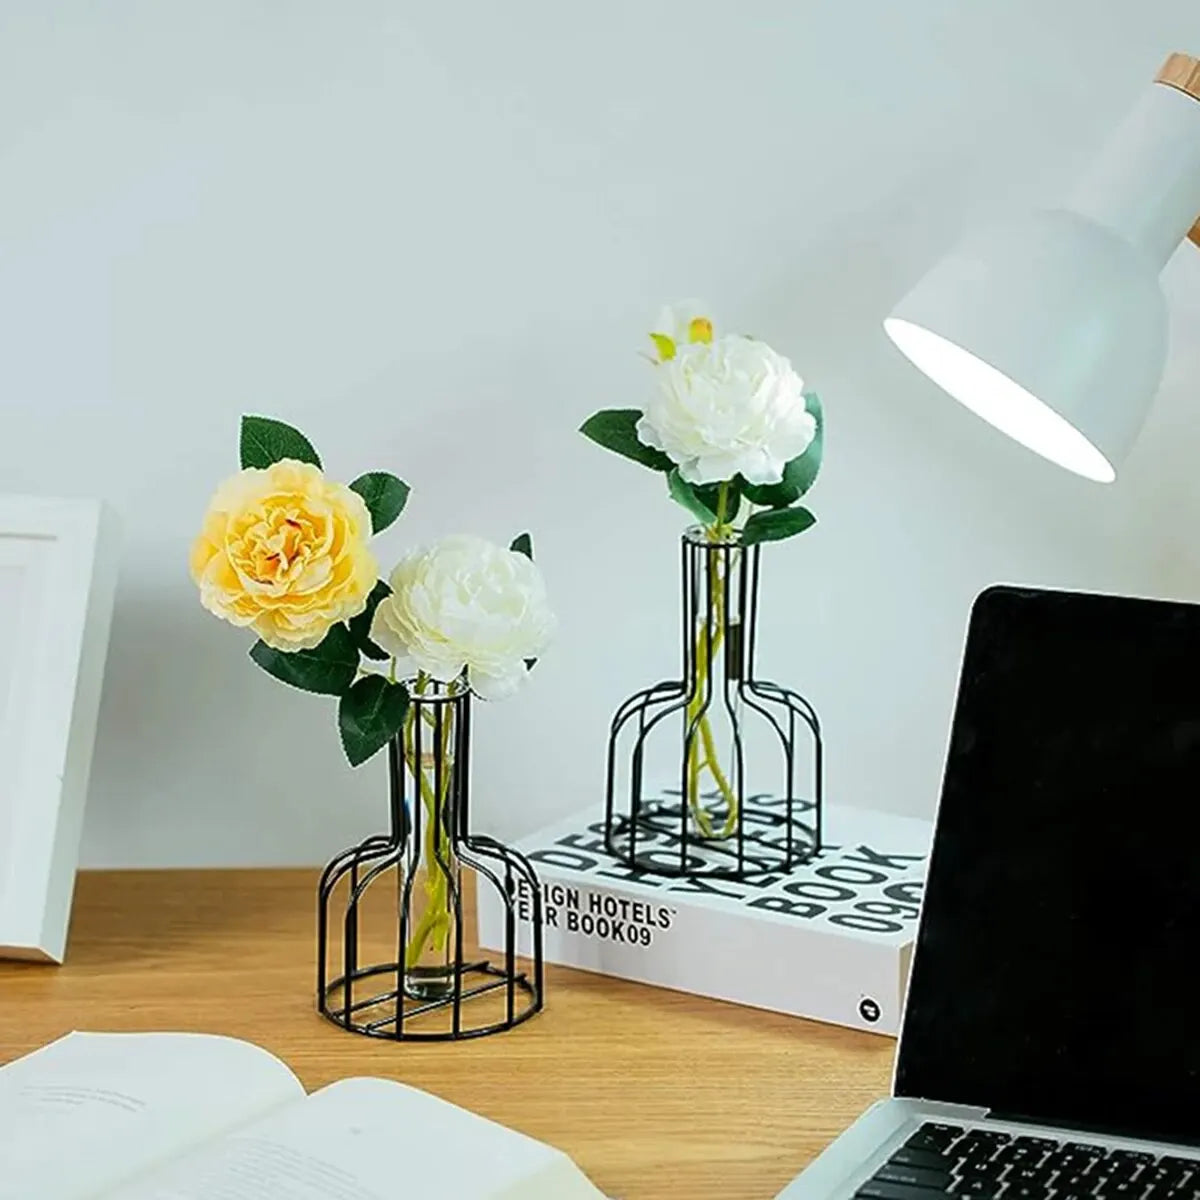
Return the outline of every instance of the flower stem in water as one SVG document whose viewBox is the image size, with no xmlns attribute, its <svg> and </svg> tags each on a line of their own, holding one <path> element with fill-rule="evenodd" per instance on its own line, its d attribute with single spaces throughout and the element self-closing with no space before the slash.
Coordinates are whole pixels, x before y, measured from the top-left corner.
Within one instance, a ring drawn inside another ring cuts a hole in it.
<svg viewBox="0 0 1200 1200">
<path fill-rule="evenodd" d="M 442 718 L 441 739 L 436 762 L 440 762 L 442 771 L 440 786 L 437 790 L 429 772 L 436 769 L 416 760 L 414 731 L 416 712 L 415 705 L 409 712 L 404 733 L 404 752 L 410 771 L 418 782 L 425 814 L 425 878 L 424 882 L 425 906 L 417 925 L 409 939 L 405 954 L 405 966 L 410 969 L 418 965 L 423 954 L 430 948 L 439 954 L 444 951 L 449 937 L 451 916 L 448 903 L 450 855 L 450 838 L 444 824 L 438 822 L 438 814 L 445 812 L 451 777 L 450 745 L 453 721 L 452 711 L 448 706 Z M 418 678 L 416 689 L 420 696 L 427 689 L 428 679 L 423 675 Z M 454 695 L 452 683 L 448 694 Z M 435 717 L 431 722 L 436 729 Z"/>
<path fill-rule="evenodd" d="M 726 804 L 726 817 L 719 836 L 728 837 L 737 825 L 738 801 L 720 764 L 705 696 L 715 657 L 723 645 L 725 618 L 724 595 L 717 551 L 709 551 L 709 609 L 713 617 L 711 631 L 707 618 L 698 625 L 695 644 L 696 684 L 686 709 L 687 729 L 693 733 L 689 745 L 687 803 L 702 837 L 713 838 L 714 831 L 710 815 L 702 806 L 700 792 L 700 775 L 707 769 Z M 724 524 L 729 484 L 725 482 L 719 492 L 717 523 L 709 535 L 719 537 Z"/>
</svg>

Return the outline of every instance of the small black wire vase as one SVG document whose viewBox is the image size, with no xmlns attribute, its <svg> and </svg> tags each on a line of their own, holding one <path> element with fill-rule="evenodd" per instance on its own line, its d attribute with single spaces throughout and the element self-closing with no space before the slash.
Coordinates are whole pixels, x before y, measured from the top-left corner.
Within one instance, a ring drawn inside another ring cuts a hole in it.
<svg viewBox="0 0 1200 1200">
<path fill-rule="evenodd" d="M 803 696 L 755 675 L 761 545 L 742 545 L 738 534 L 716 542 L 698 525 L 684 533 L 681 552 L 683 679 L 659 683 L 632 696 L 615 713 L 609 739 L 606 793 L 606 841 L 608 852 L 629 869 L 670 876 L 739 880 L 760 874 L 788 872 L 811 859 L 821 846 L 822 744 L 819 720 L 813 707 Z M 800 794 L 799 774 L 806 763 L 811 769 L 807 794 Z"/>
<path fill-rule="evenodd" d="M 523 856 L 494 839 L 470 832 L 469 799 L 471 695 L 467 688 L 430 684 L 413 693 L 405 728 L 388 744 L 390 832 L 370 837 L 336 856 L 325 868 L 319 884 L 317 997 L 319 1012 L 346 1031 L 395 1040 L 434 1041 L 482 1036 L 511 1028 L 543 1009 L 544 981 L 541 890 L 534 869 Z M 505 932 L 502 961 L 470 957 L 464 934 L 465 875 L 473 872 L 477 889 L 491 887 L 501 899 Z M 518 909 L 518 890 L 527 896 Z"/>
</svg>

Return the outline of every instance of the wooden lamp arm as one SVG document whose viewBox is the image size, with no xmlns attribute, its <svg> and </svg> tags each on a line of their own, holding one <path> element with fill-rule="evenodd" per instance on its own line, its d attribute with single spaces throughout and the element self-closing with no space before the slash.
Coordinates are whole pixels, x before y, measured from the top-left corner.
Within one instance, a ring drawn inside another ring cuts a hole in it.
<svg viewBox="0 0 1200 1200">
<path fill-rule="evenodd" d="M 1200 59 L 1181 53 L 1172 53 L 1167 59 L 1156 78 L 1156 82 L 1176 89 L 1195 99 L 1200 101 Z M 1200 218 L 1189 231 L 1188 237 L 1195 245 L 1200 246 Z"/>
</svg>

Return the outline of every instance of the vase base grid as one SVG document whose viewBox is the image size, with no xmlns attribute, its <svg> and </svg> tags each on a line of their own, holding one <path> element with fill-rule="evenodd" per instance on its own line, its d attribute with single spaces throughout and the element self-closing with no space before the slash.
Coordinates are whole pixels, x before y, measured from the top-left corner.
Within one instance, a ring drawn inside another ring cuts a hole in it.
<svg viewBox="0 0 1200 1200">
<path fill-rule="evenodd" d="M 757 808 L 750 799 L 733 835 L 705 837 L 697 831 L 686 833 L 690 815 L 683 803 L 667 800 L 643 801 L 635 818 L 625 815 L 616 816 L 607 832 L 607 851 L 629 870 L 670 877 L 693 877 L 732 880 L 789 872 L 811 861 L 820 848 L 820 835 L 813 803 L 796 799 L 791 805 L 771 797 L 769 807 Z M 717 805 L 706 805 L 704 809 L 717 829 L 725 818 L 725 811 Z"/>
<path fill-rule="evenodd" d="M 462 964 L 461 969 L 450 968 L 448 987 L 442 996 L 416 995 L 411 976 L 397 963 L 379 964 L 357 970 L 348 980 L 344 975 L 329 982 L 319 1000 L 320 1013 L 340 1029 L 386 1040 L 441 1041 L 484 1036 L 511 1028 L 530 1018 L 541 1009 L 540 997 L 528 973 L 519 969 L 509 970 L 483 959 Z"/>
</svg>

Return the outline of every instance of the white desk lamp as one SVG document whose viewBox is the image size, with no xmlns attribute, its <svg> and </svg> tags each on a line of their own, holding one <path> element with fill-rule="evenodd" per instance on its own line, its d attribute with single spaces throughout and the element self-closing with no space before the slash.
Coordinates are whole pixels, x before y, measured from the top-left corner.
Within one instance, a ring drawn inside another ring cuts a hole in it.
<svg viewBox="0 0 1200 1200">
<path fill-rule="evenodd" d="M 1110 139 L 1067 203 L 970 236 L 918 283 L 883 324 L 901 352 L 938 385 L 988 422 L 1042 456 L 1082 476 L 1103 483 L 1116 479 L 1115 465 L 1132 446 L 1161 380 L 1166 351 L 1167 313 L 1158 275 L 1184 237 L 1200 242 L 1200 60 L 1175 53 Z"/>
</svg>

